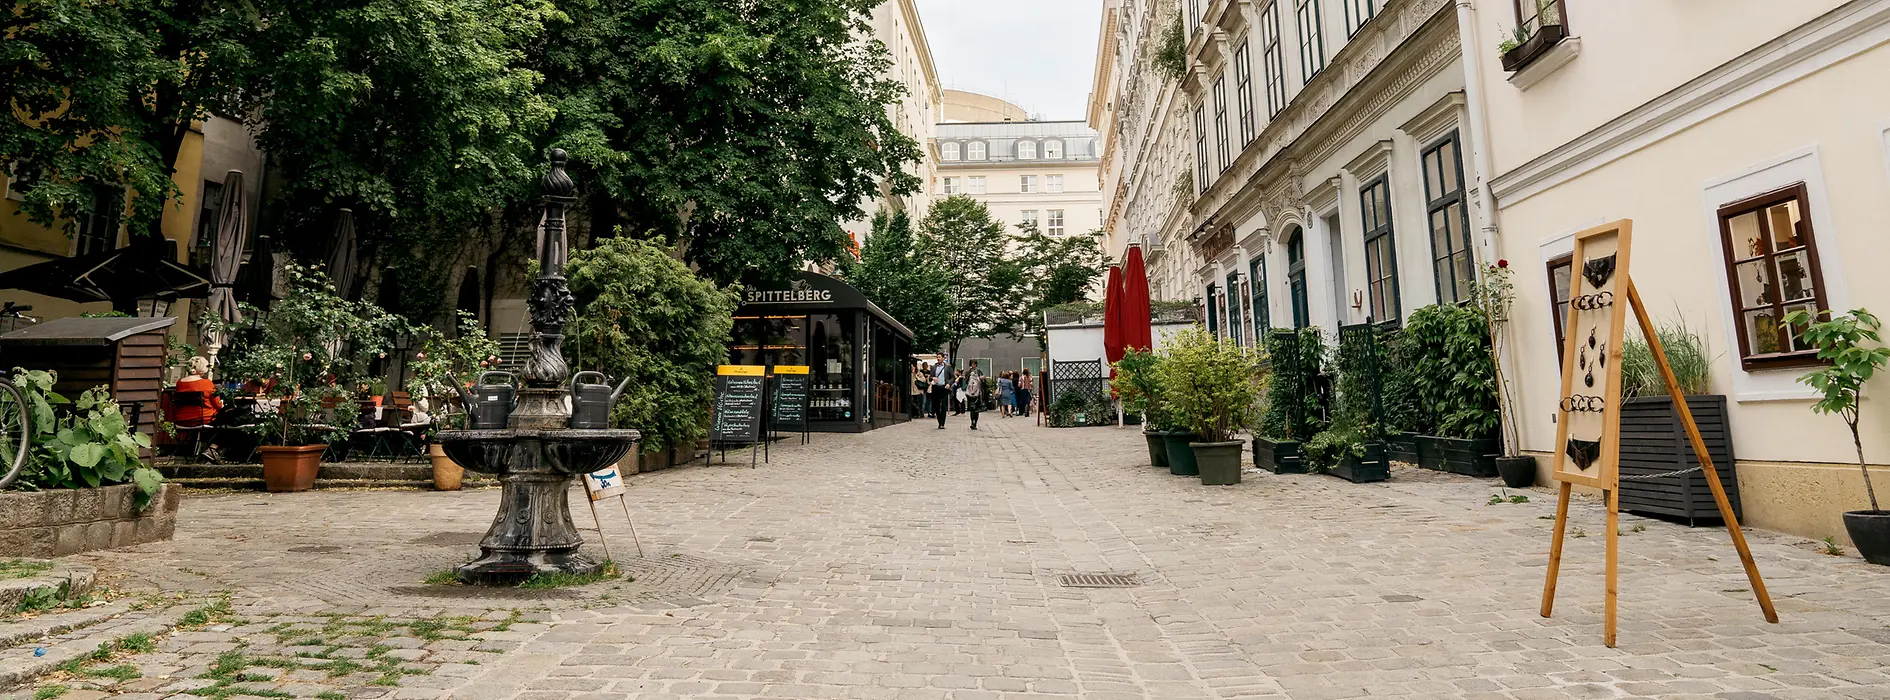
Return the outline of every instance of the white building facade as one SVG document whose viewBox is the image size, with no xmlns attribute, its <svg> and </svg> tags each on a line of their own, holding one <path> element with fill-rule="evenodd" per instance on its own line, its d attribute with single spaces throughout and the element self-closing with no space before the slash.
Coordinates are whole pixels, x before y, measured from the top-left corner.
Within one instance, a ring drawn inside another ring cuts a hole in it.
<svg viewBox="0 0 1890 700">
<path fill-rule="evenodd" d="M 1081 121 L 978 122 L 936 124 L 935 149 L 938 155 L 938 177 L 932 196 L 967 195 L 985 204 L 993 216 L 1015 234 L 1019 227 L 1034 223 L 1038 229 L 1052 236 L 1089 235 L 1102 226 L 1102 204 L 1096 147 L 1097 133 Z"/>
<path fill-rule="evenodd" d="M 914 0 L 887 0 L 874 9 L 871 20 L 872 36 L 887 47 L 890 60 L 886 76 L 905 86 L 905 93 L 900 102 L 887 108 L 898 131 L 919 143 L 922 158 L 906 167 L 908 172 L 920 180 L 920 188 L 911 194 L 895 197 L 883 188 L 880 196 L 861 202 L 862 218 L 840 223 L 857 243 L 862 243 L 870 233 L 872 215 L 882 209 L 905 210 L 916 222 L 928 212 L 937 173 L 936 152 L 927 147 L 933 137 L 934 124 L 943 118 L 943 98 L 929 46 Z"/>
</svg>

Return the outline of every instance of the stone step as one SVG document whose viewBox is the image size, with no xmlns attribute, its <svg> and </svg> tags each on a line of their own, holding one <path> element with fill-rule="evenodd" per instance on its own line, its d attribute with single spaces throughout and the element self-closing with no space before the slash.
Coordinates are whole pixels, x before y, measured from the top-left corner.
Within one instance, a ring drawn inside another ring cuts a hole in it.
<svg viewBox="0 0 1890 700">
<path fill-rule="evenodd" d="M 140 602 L 129 598 L 100 605 L 43 614 L 34 617 L 12 620 L 0 625 L 0 649 L 12 647 L 92 626 L 132 611 Z"/>
<path fill-rule="evenodd" d="M 402 481 L 432 481 L 432 466 L 425 462 L 401 463 L 339 462 L 322 464 L 318 472 L 318 479 L 386 480 Z M 222 478 L 262 479 L 261 464 L 160 464 L 157 468 L 167 479 Z M 484 478 L 484 475 L 468 472 L 466 479 Z"/>
<path fill-rule="evenodd" d="M 312 487 L 317 490 L 338 489 L 410 489 L 433 490 L 433 483 L 430 476 L 425 479 L 334 479 L 318 478 Z M 235 477 L 225 478 L 187 478 L 171 479 L 170 482 L 189 489 L 207 490 L 211 489 L 228 490 L 264 490 L 265 481 L 259 475 L 252 478 Z M 499 482 L 492 479 L 473 479 L 469 476 L 463 483 L 463 490 L 473 490 L 498 487 Z"/>
<path fill-rule="evenodd" d="M 126 607 L 112 615 L 86 619 L 85 624 L 58 631 L 47 631 L 32 639 L 12 645 L 0 651 L 0 692 L 20 686 L 57 669 L 60 665 L 90 655 L 102 645 L 115 645 L 121 640 L 136 634 L 161 636 L 174 630 L 182 616 L 203 605 L 204 601 L 134 610 L 130 602 L 122 601 Z"/>
<path fill-rule="evenodd" d="M 51 594 L 69 598 L 82 597 L 92 590 L 96 574 L 92 567 L 62 560 L 0 558 L 5 561 L 47 565 L 46 569 L 26 577 L 0 580 L 0 614 L 8 614 L 18 609 L 22 601 L 30 596 Z"/>
</svg>

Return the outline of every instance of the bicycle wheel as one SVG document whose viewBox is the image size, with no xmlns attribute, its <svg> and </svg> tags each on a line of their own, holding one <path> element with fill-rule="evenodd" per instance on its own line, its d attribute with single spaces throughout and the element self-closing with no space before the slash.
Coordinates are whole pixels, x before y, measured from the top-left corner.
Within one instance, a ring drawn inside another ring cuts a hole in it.
<svg viewBox="0 0 1890 700">
<path fill-rule="evenodd" d="M 0 478 L 0 490 L 10 487 L 25 466 L 27 455 L 31 445 L 31 422 L 30 415 L 21 392 L 10 382 L 0 377 L 0 461 L 0 469 L 4 469 L 6 475 Z"/>
</svg>

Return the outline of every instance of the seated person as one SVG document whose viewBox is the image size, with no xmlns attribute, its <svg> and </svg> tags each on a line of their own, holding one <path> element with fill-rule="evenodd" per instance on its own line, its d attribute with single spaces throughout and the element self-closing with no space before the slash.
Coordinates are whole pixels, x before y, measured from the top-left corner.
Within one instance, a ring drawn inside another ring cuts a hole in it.
<svg viewBox="0 0 1890 700">
<path fill-rule="evenodd" d="M 202 395 L 201 405 L 174 405 L 173 421 L 181 425 L 189 426 L 208 425 L 214 422 L 218 412 L 222 407 L 222 402 L 215 392 L 215 384 L 205 377 L 209 370 L 209 361 L 202 357 L 192 357 L 188 362 L 188 372 L 177 384 L 176 391 L 180 393 L 195 392 Z"/>
</svg>

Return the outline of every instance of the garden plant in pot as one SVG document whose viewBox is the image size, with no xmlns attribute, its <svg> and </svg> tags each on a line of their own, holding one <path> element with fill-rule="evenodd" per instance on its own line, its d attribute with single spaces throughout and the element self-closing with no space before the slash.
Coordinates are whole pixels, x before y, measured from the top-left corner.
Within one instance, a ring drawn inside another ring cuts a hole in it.
<svg viewBox="0 0 1890 700">
<path fill-rule="evenodd" d="M 1256 467 L 1277 473 L 1305 473 L 1307 469 L 1302 448 L 1305 441 L 1325 430 L 1328 422 L 1323 372 L 1325 349 L 1324 335 L 1317 326 L 1296 330 L 1276 330 L 1269 335 L 1267 344 L 1272 370 L 1269 387 L 1262 400 L 1261 417 L 1253 438 L 1254 462 Z"/>
<path fill-rule="evenodd" d="M 1811 407 L 1815 412 L 1839 415 L 1850 429 L 1870 509 L 1843 513 L 1846 530 L 1863 558 L 1873 564 L 1890 565 L 1890 512 L 1880 508 L 1865 458 L 1859 430 L 1859 415 L 1861 391 L 1865 384 L 1890 361 L 1890 349 L 1881 345 L 1879 319 L 1863 308 L 1844 315 L 1835 315 L 1828 311 L 1821 313 L 1827 320 L 1819 321 L 1802 310 L 1787 314 L 1784 320 L 1790 327 L 1803 329 L 1801 336 L 1806 343 L 1817 348 L 1817 357 L 1830 365 L 1801 377 L 1800 381 L 1820 391 L 1822 398 Z"/>
<path fill-rule="evenodd" d="M 404 320 L 370 303 L 350 301 L 338 295 L 323 274 L 291 264 L 284 269 L 292 292 L 266 312 L 245 305 L 243 315 L 256 321 L 249 327 L 230 327 L 237 340 L 222 361 L 224 376 L 243 378 L 260 390 L 258 419 L 252 431 L 260 438 L 265 485 L 269 491 L 302 491 L 312 487 L 326 446 L 346 436 L 359 419 L 359 408 L 345 389 L 366 375 L 365 369 L 384 353 L 392 335 L 407 328 Z"/>
<path fill-rule="evenodd" d="M 1356 483 L 1383 481 L 1390 477 L 1381 411 L 1380 373 L 1378 332 L 1368 325 L 1344 328 L 1331 366 L 1338 370 L 1331 425 L 1304 444 L 1305 459 L 1310 471 L 1335 475 Z"/>
<path fill-rule="evenodd" d="M 458 312 L 458 336 L 450 338 L 439 332 L 429 334 L 409 366 L 408 392 L 421 404 L 432 419 L 428 431 L 428 453 L 432 468 L 435 488 L 439 490 L 459 490 L 465 474 L 462 467 L 449 458 L 433 437 L 440 429 L 463 429 L 468 427 L 466 408 L 461 405 L 459 390 L 464 388 L 460 378 L 471 378 L 491 367 L 501 349 L 497 342 L 489 338 L 474 316 L 463 310 Z"/>
<path fill-rule="evenodd" d="M 1143 416 L 1143 430 L 1151 466 L 1168 467 L 1164 434 L 1167 430 L 1167 422 L 1162 415 L 1160 388 L 1157 382 L 1157 375 L 1160 359 L 1151 351 L 1129 349 L 1115 366 L 1115 375 L 1111 380 L 1111 386 L 1120 401 L 1125 414 Z"/>
<path fill-rule="evenodd" d="M 1506 260 L 1499 259 L 1495 264 L 1486 266 L 1483 275 L 1472 282 L 1473 307 L 1482 313 L 1489 344 L 1489 369 L 1496 396 L 1502 453 L 1494 459 L 1495 469 L 1509 488 L 1533 487 L 1536 476 L 1536 459 L 1520 454 L 1520 435 L 1514 421 L 1507 418 L 1514 410 L 1509 382 L 1501 363 L 1502 343 L 1507 336 L 1505 332 L 1514 298 L 1513 273 Z"/>
<path fill-rule="evenodd" d="M 1408 320 L 1402 341 L 1410 345 L 1403 352 L 1410 364 L 1408 377 L 1420 405 L 1417 445 L 1420 467 L 1482 477 L 1497 476 L 1496 459 L 1501 448 L 1497 436 L 1501 423 L 1495 370 L 1486 315 L 1477 308 L 1439 303 L 1419 309 Z"/>
<path fill-rule="evenodd" d="M 1636 329 L 1624 342 L 1620 363 L 1622 395 L 1620 418 L 1620 508 L 1626 511 L 1678 518 L 1692 524 L 1721 522 L 1721 516 L 1703 471 L 1685 471 L 1700 464 L 1648 344 Z M 1708 393 L 1712 361 L 1705 338 L 1690 330 L 1682 319 L 1659 323 L 1656 331 L 1669 368 L 1681 391 L 1736 517 L 1741 511 L 1729 414 L 1726 396 Z"/>
<path fill-rule="evenodd" d="M 1190 446 L 1203 485 L 1226 485 L 1240 483 L 1242 442 L 1236 436 L 1257 423 L 1259 400 L 1266 390 L 1267 375 L 1257 354 L 1230 342 L 1223 342 L 1196 325 L 1173 337 L 1157 369 L 1167 409 L 1174 421 L 1194 436 Z"/>
<path fill-rule="evenodd" d="M 55 372 L 15 368 L 12 381 L 21 394 L 32 423 L 32 445 L 19 478 L 11 487 L 20 490 L 91 489 L 120 484 L 135 484 L 137 489 L 134 499 L 136 508 L 144 509 L 162 488 L 163 476 L 141 460 L 141 451 L 151 447 L 150 437 L 127 423 L 123 412 L 103 385 L 84 392 L 74 402 L 53 391 L 58 378 Z"/>
</svg>

